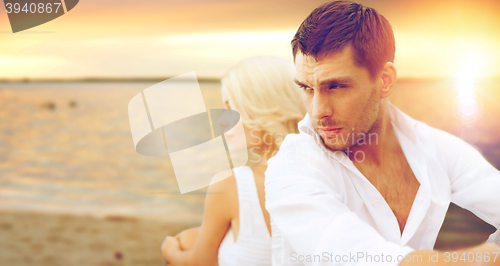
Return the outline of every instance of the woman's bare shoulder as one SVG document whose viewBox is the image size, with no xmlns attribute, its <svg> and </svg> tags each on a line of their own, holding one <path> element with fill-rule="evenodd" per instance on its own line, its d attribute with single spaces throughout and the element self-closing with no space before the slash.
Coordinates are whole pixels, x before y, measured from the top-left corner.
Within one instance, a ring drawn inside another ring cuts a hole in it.
<svg viewBox="0 0 500 266">
<path fill-rule="evenodd" d="M 236 188 L 237 190 L 236 184 L 236 180 L 234 174 L 231 174 L 231 175 L 217 182 L 210 185 L 208 189 L 208 192 L 215 193 L 237 193 Z"/>
<path fill-rule="evenodd" d="M 226 208 L 230 212 L 231 216 L 237 215 L 238 207 L 238 197 L 236 180 L 234 174 L 233 174 L 223 179 L 210 185 L 207 192 L 207 200 L 215 204 L 219 205 L 219 208 Z"/>
<path fill-rule="evenodd" d="M 214 219 L 214 217 L 219 217 L 216 219 L 220 219 L 224 220 L 228 219 L 230 220 L 237 216 L 238 212 L 238 197 L 236 189 L 236 181 L 234 176 L 229 176 L 215 183 L 210 184 L 207 190 L 205 200 L 204 214 L 204 218 Z"/>
</svg>

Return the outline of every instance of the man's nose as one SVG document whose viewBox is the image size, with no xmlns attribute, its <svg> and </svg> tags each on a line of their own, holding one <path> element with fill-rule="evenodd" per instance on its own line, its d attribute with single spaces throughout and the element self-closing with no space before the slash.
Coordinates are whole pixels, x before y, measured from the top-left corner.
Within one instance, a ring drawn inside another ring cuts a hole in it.
<svg viewBox="0 0 500 266">
<path fill-rule="evenodd" d="M 313 107 L 312 118 L 319 120 L 330 117 L 333 115 L 333 111 L 332 104 L 329 100 L 330 100 L 326 95 L 320 92 L 315 92 L 313 98 Z"/>
</svg>

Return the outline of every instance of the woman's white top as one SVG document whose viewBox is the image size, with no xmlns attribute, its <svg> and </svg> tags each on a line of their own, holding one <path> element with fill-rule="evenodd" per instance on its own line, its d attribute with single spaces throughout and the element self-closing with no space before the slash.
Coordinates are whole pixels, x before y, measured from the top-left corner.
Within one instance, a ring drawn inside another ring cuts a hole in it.
<svg viewBox="0 0 500 266">
<path fill-rule="evenodd" d="M 271 238 L 264 218 L 259 199 L 253 171 L 248 166 L 242 166 L 234 169 L 235 178 L 237 186 L 238 199 L 239 205 L 239 220 L 240 228 L 235 242 L 232 227 L 227 232 L 219 248 L 218 261 L 220 266 L 263 265 L 271 265 Z"/>
</svg>

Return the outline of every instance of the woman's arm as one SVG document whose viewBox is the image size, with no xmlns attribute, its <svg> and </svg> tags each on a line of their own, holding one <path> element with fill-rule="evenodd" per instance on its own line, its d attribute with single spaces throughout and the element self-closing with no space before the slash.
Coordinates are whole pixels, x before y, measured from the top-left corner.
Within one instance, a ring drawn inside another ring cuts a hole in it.
<svg viewBox="0 0 500 266">
<path fill-rule="evenodd" d="M 167 237 L 162 246 L 162 251 L 163 255 L 168 262 L 174 265 L 190 266 L 191 265 L 217 265 L 218 251 L 221 242 L 230 226 L 231 221 L 238 213 L 238 198 L 235 178 L 231 176 L 217 183 L 211 185 L 207 192 L 203 221 L 197 237 L 191 250 L 182 250 L 179 241 L 173 237 Z"/>
<path fill-rule="evenodd" d="M 180 233 L 175 237 L 178 242 L 179 242 L 181 250 L 187 251 L 192 249 L 197 238 L 201 227 L 194 227 L 196 228 L 191 228 L 183 231 Z"/>
</svg>

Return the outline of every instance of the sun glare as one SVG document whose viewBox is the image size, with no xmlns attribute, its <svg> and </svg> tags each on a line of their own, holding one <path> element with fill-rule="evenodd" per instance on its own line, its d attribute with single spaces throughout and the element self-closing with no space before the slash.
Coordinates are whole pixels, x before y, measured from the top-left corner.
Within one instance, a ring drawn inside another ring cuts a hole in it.
<svg viewBox="0 0 500 266">
<path fill-rule="evenodd" d="M 481 111 L 480 105 L 477 98 L 477 93 L 475 83 L 476 79 L 481 75 L 485 64 L 486 58 L 478 48 L 473 51 L 467 53 L 463 59 L 460 69 L 457 74 L 457 92 L 455 113 L 456 113 L 458 119 L 461 120 L 464 125 L 469 126 L 475 123 L 477 119 L 479 119 Z"/>
</svg>

